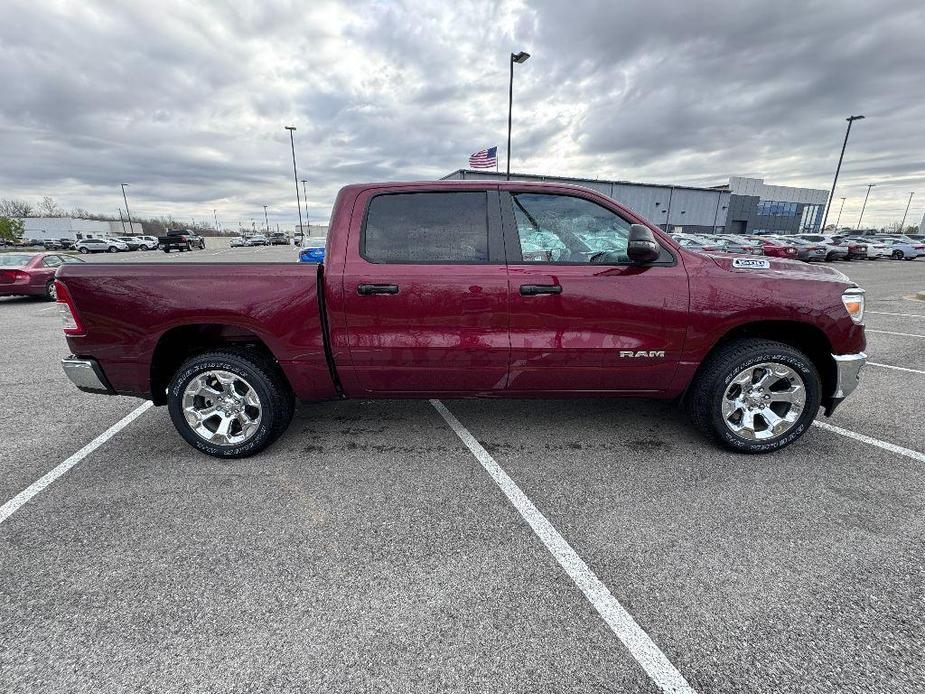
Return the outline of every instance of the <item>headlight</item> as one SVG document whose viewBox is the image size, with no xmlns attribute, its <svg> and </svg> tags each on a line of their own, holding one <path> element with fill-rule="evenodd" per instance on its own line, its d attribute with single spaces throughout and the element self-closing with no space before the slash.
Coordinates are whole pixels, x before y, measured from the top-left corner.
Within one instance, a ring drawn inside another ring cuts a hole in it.
<svg viewBox="0 0 925 694">
<path fill-rule="evenodd" d="M 843 303 L 848 313 L 854 322 L 860 324 L 863 320 L 865 301 L 865 290 L 856 287 L 848 289 L 843 293 L 842 298 Z"/>
</svg>

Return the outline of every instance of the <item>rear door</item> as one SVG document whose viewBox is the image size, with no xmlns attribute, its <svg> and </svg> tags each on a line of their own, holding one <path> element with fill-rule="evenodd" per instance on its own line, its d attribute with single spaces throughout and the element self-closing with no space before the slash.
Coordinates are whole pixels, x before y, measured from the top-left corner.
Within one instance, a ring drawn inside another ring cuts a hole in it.
<svg viewBox="0 0 925 694">
<path fill-rule="evenodd" d="M 526 392 L 656 392 L 668 387 L 675 372 L 686 333 L 689 295 L 686 271 L 670 249 L 664 248 L 658 263 L 645 267 L 632 266 L 626 254 L 629 231 L 633 221 L 605 199 L 586 193 L 570 192 L 557 194 L 528 189 L 500 193 L 511 288 L 511 360 L 509 390 Z"/>
<path fill-rule="evenodd" d="M 62 258 L 57 255 L 46 255 L 39 262 L 31 274 L 32 275 L 31 284 L 35 287 L 44 287 L 53 279 L 55 271 L 62 263 Z"/>
<path fill-rule="evenodd" d="M 502 391 L 506 383 L 510 349 L 508 331 L 508 285 L 500 227 L 498 189 L 455 187 L 429 190 L 403 188 L 371 190 L 360 194 L 355 201 L 344 267 L 342 303 L 351 368 L 340 372 L 348 392 L 409 394 L 490 393 Z"/>
</svg>

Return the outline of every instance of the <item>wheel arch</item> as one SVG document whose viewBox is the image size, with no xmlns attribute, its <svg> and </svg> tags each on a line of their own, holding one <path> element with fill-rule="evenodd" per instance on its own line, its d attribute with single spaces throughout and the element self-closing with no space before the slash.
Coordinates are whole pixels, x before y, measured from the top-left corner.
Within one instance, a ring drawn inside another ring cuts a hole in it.
<svg viewBox="0 0 925 694">
<path fill-rule="evenodd" d="M 150 367 L 150 389 L 152 401 L 157 405 L 164 405 L 167 401 L 166 390 L 174 374 L 184 361 L 194 355 L 231 346 L 252 349 L 256 355 L 276 367 L 283 382 L 291 389 L 291 385 L 283 370 L 278 365 L 276 357 L 265 341 L 256 333 L 245 327 L 228 323 L 193 323 L 175 326 L 166 331 L 160 336 L 153 352 Z"/>
<path fill-rule="evenodd" d="M 821 328 L 811 323 L 789 320 L 762 320 L 743 323 L 735 326 L 719 337 L 710 348 L 690 381 L 693 383 L 709 359 L 718 349 L 732 341 L 743 338 L 760 338 L 784 343 L 806 354 L 815 366 L 820 377 L 823 398 L 833 392 L 837 378 L 832 357 L 832 343 Z"/>
</svg>

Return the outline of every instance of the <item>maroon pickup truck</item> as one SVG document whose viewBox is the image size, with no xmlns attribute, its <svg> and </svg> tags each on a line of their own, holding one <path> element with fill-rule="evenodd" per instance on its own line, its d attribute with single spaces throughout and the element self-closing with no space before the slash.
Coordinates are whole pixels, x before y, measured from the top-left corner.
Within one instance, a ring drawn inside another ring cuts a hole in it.
<svg viewBox="0 0 925 694">
<path fill-rule="evenodd" d="M 609 198 L 581 187 L 513 182 L 432 182 L 349 185 L 336 197 L 323 264 L 92 264 L 63 266 L 57 273 L 57 294 L 71 353 L 62 363 L 69 378 L 82 390 L 142 397 L 167 406 L 177 430 L 192 446 L 211 455 L 230 458 L 252 455 L 269 445 L 288 427 L 296 402 L 346 398 L 571 397 L 650 397 L 681 400 L 698 429 L 730 449 L 751 453 L 778 450 L 802 436 L 822 406 L 827 415 L 855 388 L 864 361 L 863 291 L 837 270 L 784 259 L 710 254 L 683 249 L 668 235 Z"/>
</svg>

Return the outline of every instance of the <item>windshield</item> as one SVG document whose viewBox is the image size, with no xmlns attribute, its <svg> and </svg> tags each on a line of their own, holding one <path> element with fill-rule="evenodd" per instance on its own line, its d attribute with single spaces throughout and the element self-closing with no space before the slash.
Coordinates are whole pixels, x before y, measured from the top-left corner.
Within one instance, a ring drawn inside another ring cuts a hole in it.
<svg viewBox="0 0 925 694">
<path fill-rule="evenodd" d="M 0 267 L 24 267 L 35 255 L 23 254 L 0 254 Z"/>
</svg>

